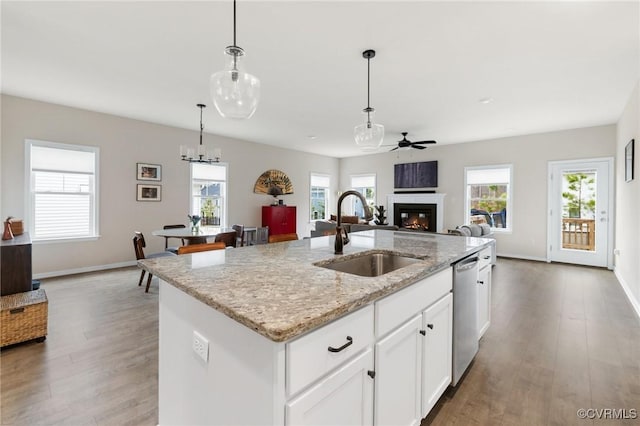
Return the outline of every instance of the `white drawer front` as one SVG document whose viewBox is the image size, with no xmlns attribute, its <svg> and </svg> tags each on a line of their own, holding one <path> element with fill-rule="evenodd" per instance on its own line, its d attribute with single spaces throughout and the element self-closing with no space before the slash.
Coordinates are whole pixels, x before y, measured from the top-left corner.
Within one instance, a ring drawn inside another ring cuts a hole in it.
<svg viewBox="0 0 640 426">
<path fill-rule="evenodd" d="M 438 273 L 424 279 L 375 303 L 375 332 L 377 337 L 381 337 L 401 324 L 414 315 L 423 310 L 446 294 L 452 290 L 452 268 L 448 268 Z"/>
<path fill-rule="evenodd" d="M 374 315 L 373 305 L 369 305 L 334 322 L 320 328 L 286 345 L 286 377 L 287 395 L 292 396 L 306 386 L 346 361 L 360 351 L 373 343 L 374 337 L 373 327 Z M 336 350 L 348 344 L 345 348 L 336 352 L 329 351 L 329 346 Z"/>
<path fill-rule="evenodd" d="M 492 251 L 491 247 L 486 247 L 478 252 L 479 262 L 479 269 L 481 269 L 491 263 Z"/>
</svg>

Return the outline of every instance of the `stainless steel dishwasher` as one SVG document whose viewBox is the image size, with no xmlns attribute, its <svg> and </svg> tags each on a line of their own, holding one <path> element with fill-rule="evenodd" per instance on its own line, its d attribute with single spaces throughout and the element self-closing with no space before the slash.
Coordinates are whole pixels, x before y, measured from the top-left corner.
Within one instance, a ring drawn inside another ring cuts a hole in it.
<svg viewBox="0 0 640 426">
<path fill-rule="evenodd" d="M 456 386 L 460 379 L 478 351 L 477 312 L 477 290 L 478 268 L 478 257 L 476 253 L 461 260 L 454 264 L 453 287 L 453 372 L 452 386 Z"/>
</svg>

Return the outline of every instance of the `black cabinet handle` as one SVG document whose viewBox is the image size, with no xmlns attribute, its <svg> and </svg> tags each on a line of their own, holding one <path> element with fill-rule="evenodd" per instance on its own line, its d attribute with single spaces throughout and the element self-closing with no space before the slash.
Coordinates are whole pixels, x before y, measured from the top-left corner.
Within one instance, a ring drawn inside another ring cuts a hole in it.
<svg viewBox="0 0 640 426">
<path fill-rule="evenodd" d="M 429 329 L 433 329 L 434 327 L 434 325 L 432 324 L 427 324 L 427 326 Z"/>
<path fill-rule="evenodd" d="M 478 284 L 482 284 L 483 286 L 484 282 L 485 281 L 478 280 L 477 282 Z"/>
<path fill-rule="evenodd" d="M 367 373 L 373 380 L 375 377 L 375 371 L 369 370 L 368 369 Z"/>
<path fill-rule="evenodd" d="M 424 336 L 426 335 L 426 330 L 420 330 L 419 333 Z"/>
<path fill-rule="evenodd" d="M 491 258 L 491 256 L 487 255 L 489 256 L 484 256 L 483 259 L 487 260 Z"/>
<path fill-rule="evenodd" d="M 353 339 L 351 336 L 347 336 L 346 339 L 347 339 L 347 343 L 338 348 L 336 348 L 329 346 L 327 351 L 335 353 L 339 352 L 343 350 L 352 344 L 353 344 Z"/>
<path fill-rule="evenodd" d="M 24 312 L 25 308 L 23 307 L 19 308 L 12 309 L 10 310 L 10 314 L 16 314 Z"/>
</svg>

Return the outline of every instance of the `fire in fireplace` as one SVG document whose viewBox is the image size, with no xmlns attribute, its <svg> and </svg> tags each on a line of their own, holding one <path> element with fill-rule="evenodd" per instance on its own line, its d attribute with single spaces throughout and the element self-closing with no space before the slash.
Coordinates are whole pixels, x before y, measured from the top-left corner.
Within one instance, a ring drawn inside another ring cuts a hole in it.
<svg viewBox="0 0 640 426">
<path fill-rule="evenodd" d="M 408 204 L 394 203 L 394 225 L 406 229 L 425 231 L 435 232 L 437 228 L 437 204 Z"/>
</svg>

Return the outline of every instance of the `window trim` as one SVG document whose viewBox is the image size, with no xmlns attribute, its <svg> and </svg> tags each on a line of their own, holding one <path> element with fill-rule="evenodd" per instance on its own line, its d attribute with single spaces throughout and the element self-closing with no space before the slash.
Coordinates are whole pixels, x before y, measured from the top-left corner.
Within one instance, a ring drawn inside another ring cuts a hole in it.
<svg viewBox="0 0 640 426">
<path fill-rule="evenodd" d="M 223 228 L 230 227 L 227 222 L 228 220 L 229 191 L 228 185 L 229 185 L 229 162 L 216 162 L 208 165 L 217 166 L 223 166 L 225 170 L 224 182 L 225 184 L 225 192 L 223 210 L 223 215 L 224 221 L 221 222 L 219 227 Z M 193 194 L 192 190 L 193 182 L 193 169 L 192 165 L 195 163 L 189 163 L 189 192 L 187 212 L 191 212 L 193 201 Z M 217 180 L 214 182 L 222 182 Z"/>
<path fill-rule="evenodd" d="M 377 206 L 378 193 L 377 188 L 377 173 L 372 172 L 370 173 L 361 173 L 353 174 L 349 175 L 349 179 L 350 189 L 356 189 L 353 185 L 353 178 L 366 177 L 374 177 L 374 206 Z M 350 204 L 349 202 L 350 212 L 351 215 L 355 215 L 355 204 L 357 199 L 353 196 Z M 372 213 L 376 213 L 373 210 Z"/>
<path fill-rule="evenodd" d="M 308 217 L 309 223 L 314 223 L 317 221 L 322 220 L 326 221 L 330 220 L 330 214 L 331 192 L 331 175 L 326 173 L 314 172 L 310 172 L 309 175 L 308 196 L 309 206 Z M 312 186 L 311 184 L 313 176 L 317 176 L 322 178 L 326 178 L 329 180 L 329 184 L 326 188 L 325 219 L 311 219 L 312 204 L 311 195 L 311 190 Z"/>
<path fill-rule="evenodd" d="M 25 167 L 25 189 L 24 194 L 25 217 L 28 224 L 28 229 L 31 239 L 34 244 L 44 244 L 74 242 L 89 241 L 96 241 L 101 237 L 100 230 L 100 147 L 88 145 L 81 145 L 48 141 L 33 139 L 25 139 L 24 149 Z M 35 239 L 34 201 L 32 191 L 32 173 L 31 150 L 32 146 L 71 150 L 73 151 L 92 152 L 95 156 L 94 171 L 93 176 L 94 180 L 93 205 L 93 235 L 82 237 L 75 236 L 67 238 L 63 237 L 55 238 L 45 238 Z"/>
<path fill-rule="evenodd" d="M 469 217 L 470 205 L 468 187 L 468 171 L 498 169 L 509 169 L 509 181 L 507 195 L 508 193 L 507 206 L 507 222 L 505 228 L 500 228 L 492 227 L 490 232 L 504 234 L 511 234 L 513 230 L 513 164 L 510 163 L 506 164 L 501 164 L 481 166 L 468 166 L 464 167 L 464 207 L 463 216 L 465 224 L 469 224 Z"/>
</svg>

